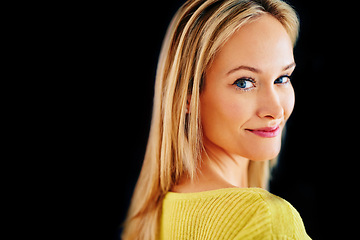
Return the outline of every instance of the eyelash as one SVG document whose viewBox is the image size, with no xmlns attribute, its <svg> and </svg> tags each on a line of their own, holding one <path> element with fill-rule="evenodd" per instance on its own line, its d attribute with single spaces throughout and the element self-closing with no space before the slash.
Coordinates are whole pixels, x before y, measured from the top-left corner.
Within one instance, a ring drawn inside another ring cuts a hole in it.
<svg viewBox="0 0 360 240">
<path fill-rule="evenodd" d="M 249 77 L 244 77 L 236 80 L 232 85 L 234 85 L 238 91 L 239 90 L 245 92 L 250 91 L 254 88 L 256 87 L 256 82 L 253 78 Z M 289 75 L 283 75 L 274 80 L 274 85 L 275 84 L 281 85 L 285 85 L 291 82 L 291 76 Z M 236 84 L 241 81 L 251 82 L 254 86 L 249 88 L 241 88 Z M 288 80 L 288 81 L 280 83 L 275 83 L 277 81 L 282 78 L 287 78 Z"/>
<path fill-rule="evenodd" d="M 251 90 L 255 87 L 256 82 L 254 79 L 245 77 L 243 78 L 238 79 L 231 85 L 233 85 L 237 88 L 235 89 L 246 92 Z M 240 81 L 243 81 L 252 83 L 254 86 L 254 87 L 248 88 L 242 88 L 237 85 Z"/>
</svg>

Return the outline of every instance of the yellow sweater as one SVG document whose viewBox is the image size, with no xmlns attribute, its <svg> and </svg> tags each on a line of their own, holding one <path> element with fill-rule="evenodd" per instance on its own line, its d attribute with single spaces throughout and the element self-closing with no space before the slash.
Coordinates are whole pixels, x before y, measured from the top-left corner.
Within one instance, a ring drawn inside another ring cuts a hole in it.
<svg viewBox="0 0 360 240">
<path fill-rule="evenodd" d="M 199 239 L 204 240 L 256 239 L 291 240 L 305 239 L 309 240 L 310 238 L 306 233 L 301 217 L 294 207 L 286 201 L 260 188 L 229 188 L 203 192 L 193 193 L 177 193 L 169 192 L 165 197 L 163 203 L 163 210 L 161 219 L 160 240 L 178 239 L 185 240 Z"/>
</svg>

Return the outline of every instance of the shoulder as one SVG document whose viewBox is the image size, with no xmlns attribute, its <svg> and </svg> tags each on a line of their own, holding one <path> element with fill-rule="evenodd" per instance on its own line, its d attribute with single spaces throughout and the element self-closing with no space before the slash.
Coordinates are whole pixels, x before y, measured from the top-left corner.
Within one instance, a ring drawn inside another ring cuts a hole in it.
<svg viewBox="0 0 360 240">
<path fill-rule="evenodd" d="M 267 206 L 270 214 L 271 230 L 272 234 L 280 239 L 311 239 L 307 234 L 301 217 L 297 210 L 287 201 L 273 194 L 269 193 L 267 194 L 262 194 L 262 198 L 264 199 L 264 202 Z"/>
<path fill-rule="evenodd" d="M 299 239 L 303 240 L 311 238 L 307 234 L 301 217 L 297 210 L 288 202 L 282 198 L 268 192 L 268 191 L 261 189 L 255 189 L 252 191 L 256 192 L 261 199 L 260 204 L 264 206 L 266 210 L 268 218 L 267 224 L 271 225 L 270 226 L 270 232 L 274 239 L 290 239 L 294 240 Z"/>
<path fill-rule="evenodd" d="M 225 211 L 228 209 L 232 209 L 236 208 L 247 209 L 248 212 L 252 211 L 263 214 L 265 212 L 270 212 L 277 211 L 278 207 L 282 209 L 281 212 L 289 211 L 293 210 L 290 204 L 281 198 L 276 196 L 261 188 L 225 188 L 214 190 L 190 193 L 177 193 L 171 192 L 167 193 L 164 199 L 164 208 L 169 204 L 177 204 L 181 202 L 185 203 L 189 206 L 194 204 L 198 207 L 204 205 L 208 207 L 211 206 L 215 207 L 220 211 Z M 270 217 L 270 214 L 264 214 L 269 217 Z"/>
<path fill-rule="evenodd" d="M 265 190 L 249 189 L 228 188 L 222 189 L 192 193 L 175 193 L 171 192 L 166 195 L 163 202 L 163 208 L 161 220 L 161 233 L 162 239 L 196 239 L 198 235 L 205 236 L 201 239 L 246 239 L 246 234 L 251 234 L 255 232 L 263 232 L 263 234 L 270 231 L 269 216 L 266 204 L 264 203 L 261 192 Z M 188 237 L 183 238 L 184 235 Z"/>
<path fill-rule="evenodd" d="M 274 195 L 265 190 L 258 188 L 227 188 L 216 190 L 192 193 L 169 193 L 165 196 L 163 204 L 162 225 L 163 230 L 168 229 L 167 231 L 173 232 L 172 225 L 177 226 L 180 222 L 188 226 L 184 229 L 193 229 L 196 233 L 200 230 L 206 232 L 206 229 L 218 229 L 215 232 L 211 230 L 213 234 L 221 234 L 216 236 L 212 235 L 213 239 L 246 239 L 255 236 L 287 236 L 296 237 L 294 231 L 296 232 L 299 224 L 302 225 L 301 218 L 295 209 L 286 201 L 281 198 Z M 219 236 L 224 233 L 226 236 Z M 303 239 L 301 238 L 292 238 L 295 239 Z"/>
<path fill-rule="evenodd" d="M 288 203 L 284 200 L 274 195 L 263 189 L 259 188 L 223 188 L 221 189 L 209 190 L 207 191 L 179 193 L 172 192 L 168 192 L 165 197 L 164 201 L 178 201 L 185 200 L 189 202 L 204 202 L 216 200 L 215 202 L 218 204 L 225 203 L 229 204 L 232 203 L 246 203 L 252 205 L 262 205 L 269 210 L 269 205 L 276 203 L 280 205 L 283 204 L 287 205 Z"/>
<path fill-rule="evenodd" d="M 238 207 L 243 206 L 249 207 L 251 206 L 262 205 L 267 209 L 267 202 L 269 202 L 271 198 L 272 194 L 271 194 L 265 190 L 258 188 L 223 188 L 219 189 L 197 192 L 187 193 L 182 193 L 168 192 L 165 197 L 164 200 L 165 203 L 170 202 L 186 201 L 188 204 L 195 203 L 199 204 L 203 203 L 212 202 L 212 204 L 220 206 L 225 205 L 229 205 L 234 204 L 238 206 Z"/>
</svg>

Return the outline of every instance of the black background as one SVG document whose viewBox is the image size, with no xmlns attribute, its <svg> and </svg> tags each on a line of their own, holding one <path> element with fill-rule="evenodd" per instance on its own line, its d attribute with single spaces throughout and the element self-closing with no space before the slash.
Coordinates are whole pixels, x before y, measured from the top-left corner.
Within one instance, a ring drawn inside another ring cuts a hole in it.
<svg viewBox="0 0 360 240">
<path fill-rule="evenodd" d="M 270 190 L 290 202 L 301 214 L 307 231 L 312 239 L 347 239 L 346 234 L 350 234 L 351 225 L 343 219 L 354 211 L 348 206 L 356 206 L 356 182 L 349 170 L 356 167 L 356 156 L 349 154 L 358 140 L 357 134 L 349 135 L 356 124 L 350 121 L 356 116 L 356 99 L 351 91 L 356 88 L 356 69 L 349 66 L 351 62 L 356 62 L 354 26 L 356 15 L 349 12 L 352 4 L 342 5 L 327 1 L 289 0 L 299 14 L 301 22 L 300 35 L 294 53 L 297 66 L 292 81 L 296 96 L 295 109 L 288 123 L 286 144 L 284 144 L 279 163 L 273 173 Z M 138 1 L 122 3 L 118 6 L 106 6 L 95 12 L 94 48 L 90 48 L 90 59 L 96 59 L 94 75 L 99 79 L 86 84 L 89 88 L 85 95 L 90 97 L 83 106 L 91 113 L 83 120 L 86 127 L 84 139 L 90 145 L 84 148 L 85 156 L 84 164 L 86 173 L 80 188 L 86 188 L 90 193 L 88 197 L 91 207 L 85 209 L 85 216 L 94 217 L 93 228 L 84 230 L 88 232 L 97 231 L 102 239 L 119 240 L 120 226 L 124 219 L 141 166 L 145 150 L 150 125 L 155 74 L 158 57 L 164 35 L 171 18 L 184 1 L 174 0 Z"/>
</svg>

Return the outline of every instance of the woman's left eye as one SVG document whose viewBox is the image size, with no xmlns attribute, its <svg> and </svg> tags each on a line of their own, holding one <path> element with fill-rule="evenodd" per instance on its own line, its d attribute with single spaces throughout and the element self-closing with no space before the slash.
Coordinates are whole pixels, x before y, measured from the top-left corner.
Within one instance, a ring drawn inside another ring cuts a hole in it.
<svg viewBox="0 0 360 240">
<path fill-rule="evenodd" d="M 285 75 L 283 76 L 282 76 L 278 78 L 273 82 L 276 84 L 286 84 L 290 82 L 290 76 L 286 75 Z"/>
</svg>

